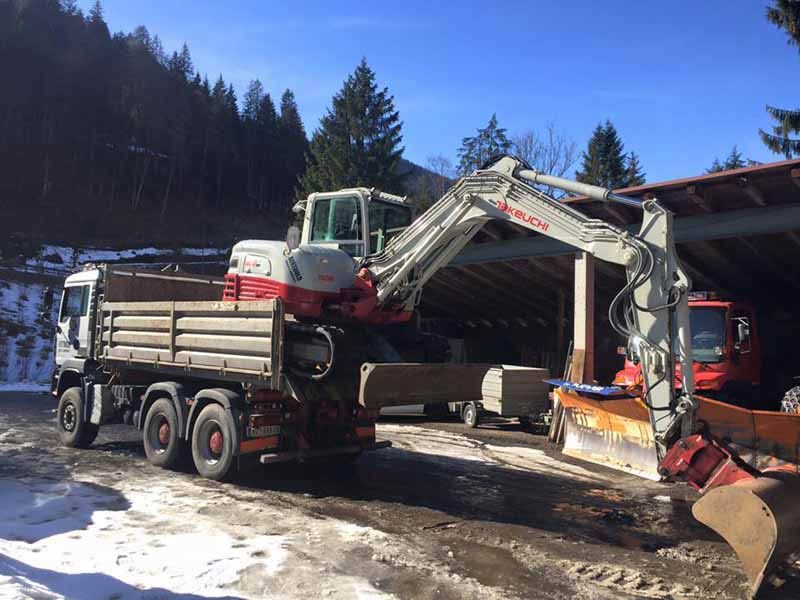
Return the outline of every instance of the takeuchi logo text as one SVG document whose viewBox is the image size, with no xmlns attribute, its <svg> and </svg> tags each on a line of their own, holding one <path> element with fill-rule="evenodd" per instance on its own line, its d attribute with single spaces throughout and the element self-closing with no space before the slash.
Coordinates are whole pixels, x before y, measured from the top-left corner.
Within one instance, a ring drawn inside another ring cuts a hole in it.
<svg viewBox="0 0 800 600">
<path fill-rule="evenodd" d="M 549 228 L 549 224 L 522 210 L 511 206 L 503 200 L 497 200 L 496 205 L 498 209 L 508 214 L 515 219 L 524 223 L 528 223 L 534 228 L 546 232 Z"/>
</svg>

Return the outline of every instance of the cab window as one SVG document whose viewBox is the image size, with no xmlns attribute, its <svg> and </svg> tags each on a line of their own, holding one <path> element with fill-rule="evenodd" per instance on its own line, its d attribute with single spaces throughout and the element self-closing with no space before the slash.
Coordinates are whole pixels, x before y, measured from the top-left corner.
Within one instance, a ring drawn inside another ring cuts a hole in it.
<svg viewBox="0 0 800 600">
<path fill-rule="evenodd" d="M 362 230 L 360 208 L 360 204 L 357 197 L 349 196 L 348 197 L 330 198 L 319 199 L 314 202 L 312 221 L 312 230 L 311 241 L 362 240 Z"/>
<path fill-rule="evenodd" d="M 411 211 L 410 207 L 403 206 L 372 199 L 369 204 L 368 214 L 370 231 L 369 244 L 369 253 L 373 254 L 383 250 L 391 239 L 408 227 L 411 221 Z"/>
<path fill-rule="evenodd" d="M 82 286 L 73 286 L 65 288 L 61 308 L 61 319 L 76 317 L 82 317 L 88 314 L 89 297 L 90 285 L 84 285 Z"/>
</svg>

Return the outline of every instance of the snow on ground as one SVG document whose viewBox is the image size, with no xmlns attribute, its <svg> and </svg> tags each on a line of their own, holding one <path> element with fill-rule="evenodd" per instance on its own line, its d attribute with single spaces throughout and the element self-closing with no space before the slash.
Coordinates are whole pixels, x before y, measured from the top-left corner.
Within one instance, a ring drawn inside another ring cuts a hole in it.
<svg viewBox="0 0 800 600">
<path fill-rule="evenodd" d="M 394 448 L 400 448 L 429 455 L 430 460 L 440 460 L 444 458 L 456 458 L 464 460 L 497 463 L 516 468 L 534 471 L 596 483 L 601 482 L 609 482 L 610 478 L 582 467 L 565 462 L 549 456 L 544 451 L 534 448 L 515 446 L 506 446 L 483 444 L 459 434 L 419 427 L 386 423 L 379 423 L 379 433 L 391 436 Z"/>
<path fill-rule="evenodd" d="M 49 380 L 52 364 L 52 330 L 47 321 L 39 318 L 42 307 L 44 284 L 24 283 L 16 281 L 0 281 L 0 332 L 7 331 L 0 339 L 0 385 L 5 386 L 11 384 L 20 385 L 24 388 L 37 384 L 46 384 Z M 54 306 L 50 319 L 55 322 L 56 310 Z"/>
<path fill-rule="evenodd" d="M 455 572 L 456 565 L 446 548 L 426 546 L 415 539 L 313 513 L 262 490 L 205 481 L 191 475 L 176 474 L 143 464 L 119 473 L 97 471 L 64 479 L 33 477 L 0 480 L 0 598 L 49 600 L 78 598 L 84 600 L 180 598 L 196 600 L 213 597 L 283 599 L 331 598 L 336 599 L 383 600 L 395 597 L 380 588 L 382 582 L 397 578 L 399 573 L 430 582 L 433 588 L 443 585 L 458 590 L 461 597 L 499 599 L 498 591 Z M 21 433 L 0 419 L 0 460 L 20 450 Z M 429 451 L 446 446 L 444 438 L 420 445 Z M 462 435 L 444 434 L 465 449 Z M 60 466 L 54 474 L 70 472 Z"/>
<path fill-rule="evenodd" d="M 161 256 L 204 257 L 222 255 L 227 255 L 228 248 L 189 248 L 169 249 L 149 247 L 121 249 L 87 248 L 76 248 L 53 245 L 44 245 L 40 250 L 37 256 L 26 259 L 24 265 L 30 269 L 70 272 L 80 267 L 86 263 L 114 263 L 124 261 L 128 262 L 138 259 L 148 259 Z"/>
<path fill-rule="evenodd" d="M 173 594 L 218 597 L 284 599 L 318 597 L 367 600 L 393 598 L 372 583 L 402 567 L 436 579 L 451 579 L 465 586 L 465 597 L 492 597 L 489 590 L 423 558 L 416 546 L 402 538 L 333 518 L 312 517 L 295 508 L 238 502 L 227 495 L 206 490 L 183 477 L 153 478 L 147 486 L 137 480 L 110 488 L 87 479 L 77 482 L 57 482 L 33 479 L 0 481 L 0 598 L 75 599 L 88 600 L 162 598 Z M 258 494 L 237 490 L 237 496 Z"/>
</svg>

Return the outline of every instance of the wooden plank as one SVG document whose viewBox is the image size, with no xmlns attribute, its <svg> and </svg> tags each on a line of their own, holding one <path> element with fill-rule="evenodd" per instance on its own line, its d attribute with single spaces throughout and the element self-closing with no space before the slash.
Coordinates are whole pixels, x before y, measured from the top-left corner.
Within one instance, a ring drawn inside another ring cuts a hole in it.
<svg viewBox="0 0 800 600">
<path fill-rule="evenodd" d="M 178 351 L 175 355 L 174 362 L 182 365 L 198 367 L 213 367 L 219 369 L 229 369 L 246 370 L 266 374 L 271 373 L 271 361 L 268 355 L 263 357 L 247 356 L 215 352 Z"/>
<path fill-rule="evenodd" d="M 114 319 L 114 327 L 119 328 L 143 330 L 163 330 L 165 331 L 169 329 L 169 317 L 150 315 L 135 315 L 117 314 Z M 110 329 L 111 321 L 111 316 L 106 316 L 103 321 L 103 326 Z"/>
<path fill-rule="evenodd" d="M 248 315 L 264 316 L 271 316 L 274 309 L 274 300 L 266 301 L 226 302 L 205 301 L 189 302 L 191 301 L 174 302 L 174 309 L 180 313 L 194 313 L 194 316 L 199 316 L 205 313 L 213 314 L 218 313 L 236 313 L 242 316 Z M 133 314 L 147 314 L 162 313 L 167 314 L 172 308 L 173 302 L 104 302 L 102 306 L 103 312 L 111 310 Z"/>
<path fill-rule="evenodd" d="M 135 346 L 140 345 L 148 347 L 168 347 L 170 339 L 168 332 L 141 331 L 117 329 L 112 332 L 111 330 L 104 332 L 103 337 L 103 341 L 109 341 L 113 334 L 113 345 L 109 343 L 111 347 L 122 345 L 130 345 Z"/>
<path fill-rule="evenodd" d="M 105 355 L 119 359 L 135 359 L 151 361 L 164 361 L 168 362 L 171 358 L 168 349 L 164 348 L 147 348 L 139 346 L 120 346 L 110 347 L 106 346 L 104 350 Z"/>
<path fill-rule="evenodd" d="M 482 400 L 481 387 L 486 372 L 493 366 L 486 364 L 410 363 L 376 364 L 367 363 L 362 366 L 359 396 L 359 403 L 366 407 L 375 408 L 401 405 L 469 401 L 478 401 Z"/>
<path fill-rule="evenodd" d="M 269 356 L 271 352 L 271 340 L 269 336 L 264 336 L 262 344 L 261 338 L 250 336 L 242 336 L 213 334 L 183 333 L 179 331 L 175 337 L 176 350 L 190 350 L 226 352 L 241 352 Z"/>
<path fill-rule="evenodd" d="M 248 333 L 271 334 L 273 319 L 260 317 L 236 317 L 230 316 L 214 317 L 181 316 L 176 319 L 177 329 L 182 332 L 235 333 Z"/>
</svg>

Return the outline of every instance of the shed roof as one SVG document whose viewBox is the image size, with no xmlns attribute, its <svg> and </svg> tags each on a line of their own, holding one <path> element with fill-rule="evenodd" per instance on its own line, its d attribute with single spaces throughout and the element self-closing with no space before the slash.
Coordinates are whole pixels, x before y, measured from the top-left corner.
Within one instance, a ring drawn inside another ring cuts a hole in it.
<svg viewBox="0 0 800 600">
<path fill-rule="evenodd" d="M 675 214 L 678 252 L 697 289 L 712 289 L 732 298 L 748 300 L 768 309 L 791 310 L 800 294 L 800 163 L 799 159 L 765 164 L 617 190 L 622 193 L 642 198 L 655 198 Z M 423 294 L 422 307 L 424 315 L 452 317 L 465 322 L 503 327 L 537 322 L 543 326 L 559 319 L 561 297 L 571 300 L 573 283 L 573 249 L 509 222 L 488 223 L 450 266 L 440 271 L 428 284 Z M 570 197 L 563 200 L 588 215 L 635 229 L 641 220 L 638 210 L 621 205 L 598 202 L 585 197 Z M 615 294 L 624 283 L 624 273 L 616 266 L 598 263 L 597 290 L 599 304 Z"/>
</svg>

